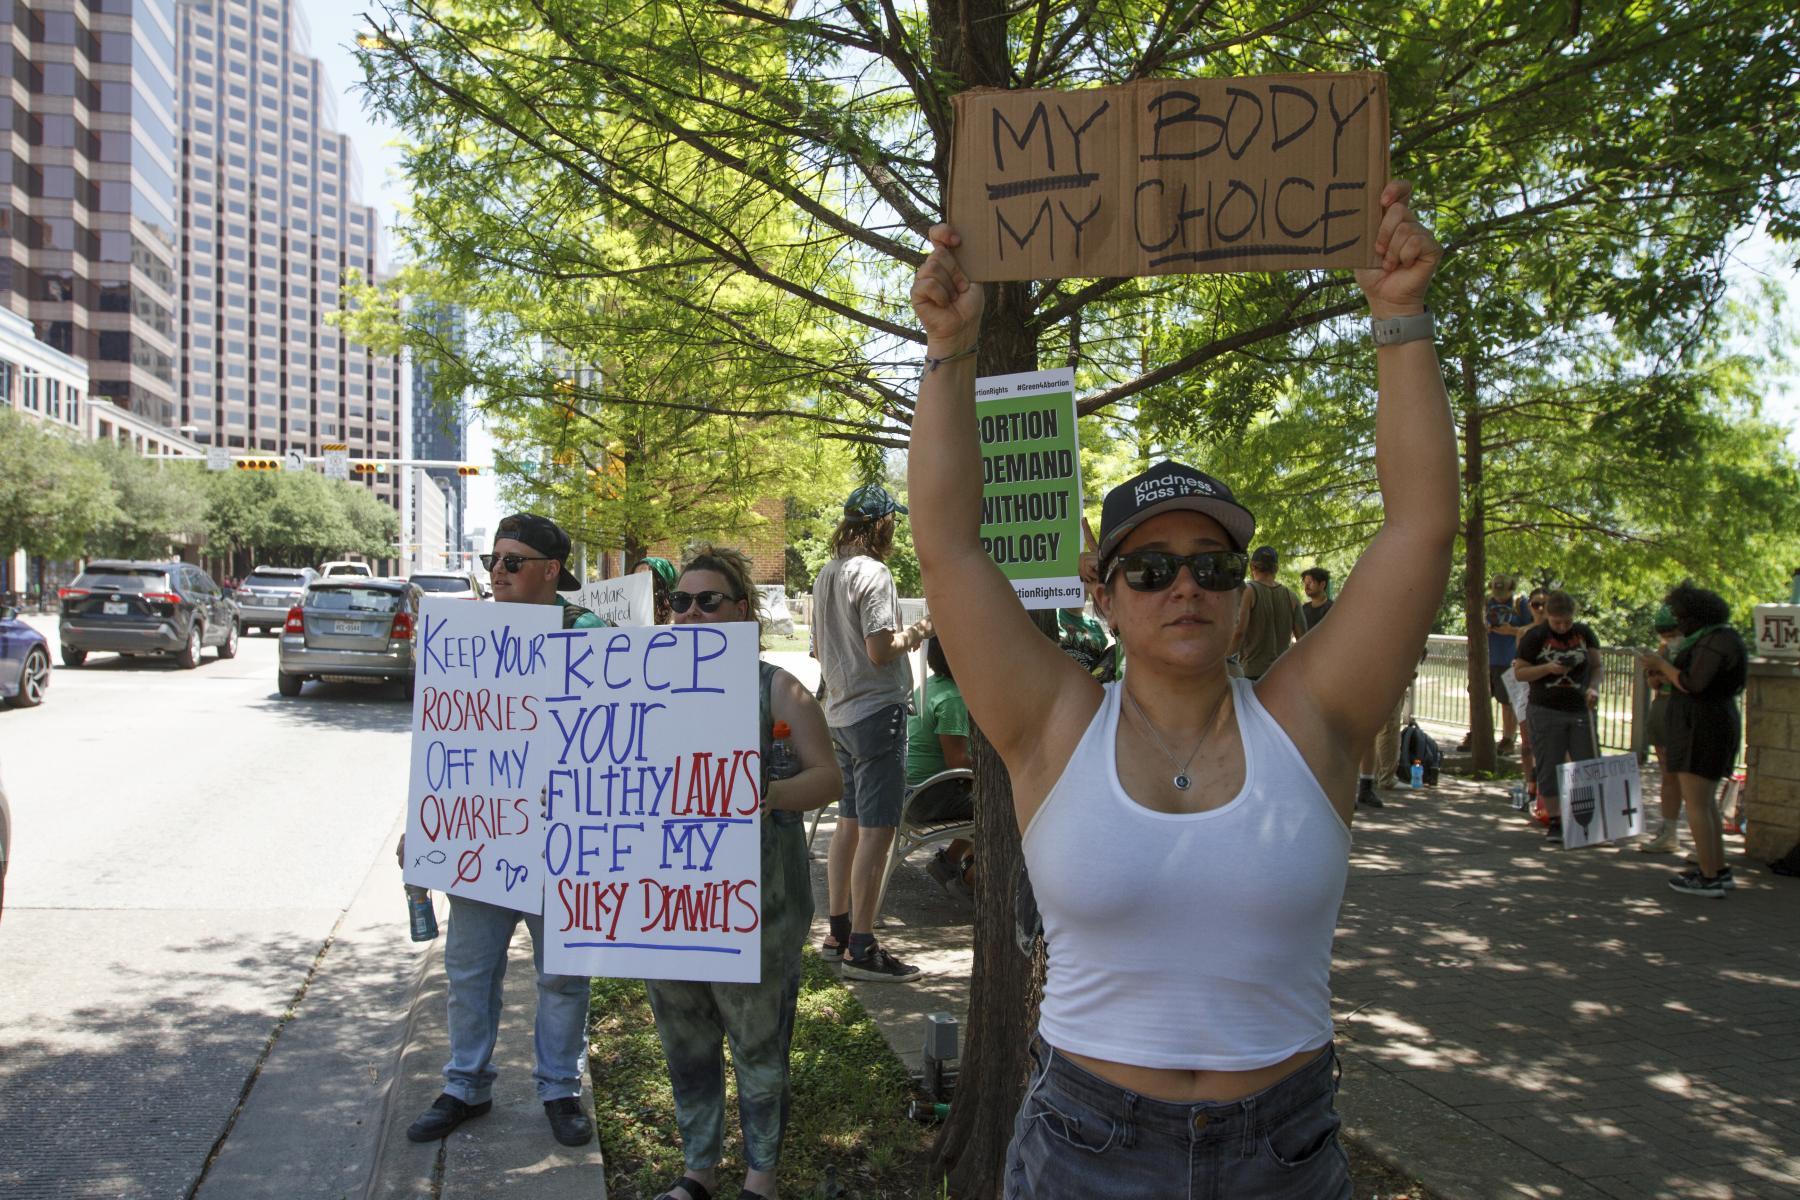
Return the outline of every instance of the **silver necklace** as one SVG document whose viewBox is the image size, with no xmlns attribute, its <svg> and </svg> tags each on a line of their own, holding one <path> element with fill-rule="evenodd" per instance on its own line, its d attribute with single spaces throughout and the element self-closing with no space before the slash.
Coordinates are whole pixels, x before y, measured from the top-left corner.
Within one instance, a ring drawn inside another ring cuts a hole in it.
<svg viewBox="0 0 1800 1200">
<path fill-rule="evenodd" d="M 1178 764 L 1154 726 L 1148 719 L 1128 687 L 1124 689 L 1126 697 L 1140 722 L 1149 733 L 1158 747 L 1175 770 L 1172 782 L 1176 789 L 1186 791 L 1191 785 L 1191 778 L 1187 772 L 1187 768 L 1215 727 L 1225 701 L 1230 696 L 1231 686 L 1228 682 L 1205 726 L 1198 742 L 1185 760 Z"/>
</svg>

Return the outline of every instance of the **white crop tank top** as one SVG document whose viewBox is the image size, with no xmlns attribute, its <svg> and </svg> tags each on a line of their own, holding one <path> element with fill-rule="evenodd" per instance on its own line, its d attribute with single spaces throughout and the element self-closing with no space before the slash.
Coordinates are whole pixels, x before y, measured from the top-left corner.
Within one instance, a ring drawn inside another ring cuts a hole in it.
<svg viewBox="0 0 1800 1200">
<path fill-rule="evenodd" d="M 1331 1040 L 1330 967 L 1332 940 L 1347 878 L 1350 835 L 1295 745 L 1256 698 L 1251 680 L 1233 679 L 1234 698 L 1245 766 L 1243 788 L 1223 807 L 1195 814 L 1158 813 L 1133 801 L 1119 783 L 1115 750 L 1122 684 L 1107 685 L 1102 705 L 1024 835 L 1023 850 L 1044 923 L 1049 968 L 1040 1013 L 1040 1034 L 1056 1048 L 1113 1062 L 1164 1069 L 1250 1070 L 1265 1067 Z"/>
</svg>

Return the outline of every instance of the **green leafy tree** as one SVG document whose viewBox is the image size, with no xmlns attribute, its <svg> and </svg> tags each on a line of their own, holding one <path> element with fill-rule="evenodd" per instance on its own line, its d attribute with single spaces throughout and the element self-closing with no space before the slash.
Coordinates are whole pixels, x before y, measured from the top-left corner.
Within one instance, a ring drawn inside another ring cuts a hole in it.
<svg viewBox="0 0 1800 1200">
<path fill-rule="evenodd" d="M 159 558 L 175 553 L 178 547 L 198 547 L 206 526 L 207 489 L 198 463 L 149 460 L 127 447 L 101 440 L 82 449 L 107 473 L 115 499 L 116 517 L 93 530 L 86 552 L 90 555 Z"/>
<path fill-rule="evenodd" d="M 0 409 L 0 461 L 7 465 L 0 472 L 0 552 L 10 555 L 15 550 L 50 558 L 70 558 L 88 554 L 91 532 L 120 518 L 112 482 L 103 466 L 66 437 L 12 411 Z"/>
</svg>

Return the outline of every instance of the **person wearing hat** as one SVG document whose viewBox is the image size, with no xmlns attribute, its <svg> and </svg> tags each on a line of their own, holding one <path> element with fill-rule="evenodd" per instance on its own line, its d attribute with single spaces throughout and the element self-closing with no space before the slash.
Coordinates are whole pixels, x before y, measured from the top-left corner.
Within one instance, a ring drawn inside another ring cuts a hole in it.
<svg viewBox="0 0 1800 1200">
<path fill-rule="evenodd" d="M 528 913 L 452 894 L 444 952 L 450 1057 L 444 1068 L 445 1090 L 407 1130 L 409 1140 L 422 1143 L 443 1138 L 465 1121 L 489 1113 L 495 1073 L 491 1063 L 501 1016 L 502 988 L 512 935 L 522 919 L 532 938 L 537 991 L 533 1078 L 554 1137 L 565 1146 L 582 1146 L 593 1139 L 594 1126 L 580 1103 L 586 1054 L 586 1021 L 590 986 L 588 978 L 545 973 L 542 914 Z M 509 515 L 498 524 L 491 553 L 481 555 L 496 602 L 560 605 L 563 629 L 604 627 L 601 618 L 557 594 L 581 586 L 566 565 L 572 548 L 568 535 L 551 519 L 530 513 Z M 404 838 L 397 851 L 404 863 Z"/>
<path fill-rule="evenodd" d="M 938 225 L 911 294 L 927 343 L 909 458 L 914 540 L 935 625 L 956 668 L 970 713 L 1007 765 L 1026 864 L 1043 917 L 1049 959 L 1032 1070 L 1010 1148 L 1004 1195 L 1045 1200 L 1211 1195 L 1349 1200 L 1352 1185 L 1337 1133 L 1330 977 L 1332 938 L 1346 882 L 1358 757 L 1405 689 L 1447 583 L 1459 515 L 1456 443 L 1424 294 L 1442 251 L 1409 210 L 1410 184 L 1385 185 L 1370 266 L 1355 273 L 1370 306 L 1378 376 L 1377 459 L 1385 519 L 1336 600 L 1344 615 L 1319 625 L 1254 682 L 1227 674 L 1257 522 L 1224 482 L 1177 462 L 1157 463 L 1103 499 L 1096 602 L 1126 652 L 1124 680 L 1103 686 L 1039 632 L 979 542 L 982 475 L 975 417 L 975 361 L 984 291 L 958 267 L 955 230 Z"/>
<path fill-rule="evenodd" d="M 1668 711 L 1674 689 L 1666 680 L 1652 684 L 1653 695 L 1647 719 L 1648 740 L 1654 751 L 1661 775 L 1660 802 L 1662 826 L 1657 835 L 1639 843 L 1637 849 L 1642 852 L 1672 854 L 1680 850 L 1679 834 L 1682 812 L 1682 797 L 1679 785 L 1668 765 L 1667 747 Z M 1667 604 L 1662 604 L 1653 617 L 1653 630 L 1659 642 L 1659 657 L 1669 658 L 1681 636 L 1675 617 Z"/>
<path fill-rule="evenodd" d="M 929 618 L 901 627 L 897 591 L 885 561 L 892 549 L 897 516 L 908 512 L 881 485 L 871 484 L 854 489 L 845 502 L 844 515 L 831 536 L 832 555 L 815 579 L 813 637 L 824 685 L 823 705 L 843 776 L 843 791 L 827 861 L 829 931 L 820 948 L 822 959 L 842 962 L 843 975 L 870 980 L 906 980 L 921 973 L 878 946 L 873 931 L 883 872 L 906 795 L 906 717 L 913 679 L 906 656 L 932 634 Z"/>
<path fill-rule="evenodd" d="M 1250 577 L 1245 594 L 1239 657 L 1244 676 L 1254 681 L 1261 678 L 1292 642 L 1304 635 L 1306 628 L 1301 612 L 1303 606 L 1291 590 L 1277 581 L 1278 553 L 1272 546 L 1262 545 L 1249 558 Z"/>
<path fill-rule="evenodd" d="M 670 594 L 675 588 L 677 577 L 674 566 L 668 559 L 657 556 L 645 556 L 633 569 L 633 573 L 647 573 L 652 577 L 653 591 L 653 615 L 652 624 L 662 625 L 671 623 L 674 615 L 670 603 Z"/>
</svg>

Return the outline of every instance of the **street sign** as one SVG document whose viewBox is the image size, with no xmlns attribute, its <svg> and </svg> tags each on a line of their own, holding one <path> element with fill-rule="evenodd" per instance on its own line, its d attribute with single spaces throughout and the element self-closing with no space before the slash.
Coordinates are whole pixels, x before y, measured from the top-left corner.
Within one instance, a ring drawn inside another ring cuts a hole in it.
<svg viewBox="0 0 1800 1200">
<path fill-rule="evenodd" d="M 324 472 L 328 479 L 347 481 L 350 476 L 348 453 L 346 448 L 328 448 L 324 449 Z"/>
<path fill-rule="evenodd" d="M 228 448 L 223 446 L 208 446 L 207 451 L 207 469 L 211 471 L 225 471 L 232 469 L 232 457 Z"/>
<path fill-rule="evenodd" d="M 284 469 L 288 471 L 303 471 L 306 467 L 306 457 L 304 449 L 289 449 L 286 453 Z"/>
</svg>

